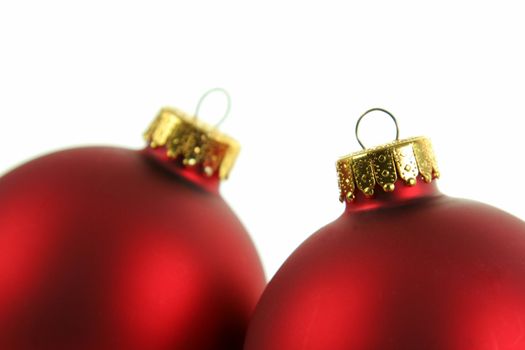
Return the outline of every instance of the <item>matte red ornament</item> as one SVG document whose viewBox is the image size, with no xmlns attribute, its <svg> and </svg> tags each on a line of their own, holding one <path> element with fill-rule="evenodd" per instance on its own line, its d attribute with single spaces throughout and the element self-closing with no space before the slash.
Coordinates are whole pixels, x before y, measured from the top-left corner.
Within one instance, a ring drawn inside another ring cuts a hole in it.
<svg viewBox="0 0 525 350">
<path fill-rule="evenodd" d="M 342 199 L 348 204 L 342 216 L 310 237 L 289 258 L 270 282 L 257 307 L 247 335 L 245 350 L 310 350 L 317 349 L 344 350 L 490 350 L 525 350 L 525 225 L 523 221 L 493 207 L 472 201 L 448 197 L 440 193 L 432 179 L 438 175 L 430 145 L 426 139 L 417 138 L 392 143 L 383 147 L 367 150 L 341 159 L 338 163 Z"/>
<path fill-rule="evenodd" d="M 192 121 L 173 110 L 163 110 L 160 117 L 188 128 L 179 135 L 186 145 L 182 151 L 169 135 L 180 127 L 169 127 L 158 120 L 147 136 L 151 146 L 155 136 L 151 133 L 163 131 L 167 142 L 138 151 L 117 148 L 97 147 L 68 150 L 34 160 L 0 178 L 0 350 L 72 349 L 107 350 L 241 349 L 248 320 L 265 284 L 261 264 L 248 234 L 218 192 L 220 179 L 230 169 L 222 167 L 229 148 L 236 146 L 198 128 L 192 129 Z M 192 158 L 187 145 L 203 148 L 200 158 Z M 213 155 L 215 162 L 206 170 L 202 167 Z M 204 135 L 210 138 L 191 141 L 194 135 Z"/>
</svg>

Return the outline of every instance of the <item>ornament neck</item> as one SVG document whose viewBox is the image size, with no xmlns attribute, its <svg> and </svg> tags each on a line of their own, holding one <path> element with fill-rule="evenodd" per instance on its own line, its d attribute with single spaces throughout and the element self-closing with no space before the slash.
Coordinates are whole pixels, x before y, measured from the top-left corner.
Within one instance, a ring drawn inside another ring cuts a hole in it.
<svg viewBox="0 0 525 350">
<path fill-rule="evenodd" d="M 141 152 L 151 159 L 175 176 L 180 177 L 187 181 L 200 187 L 211 193 L 218 194 L 221 181 L 217 175 L 208 176 L 198 169 L 197 170 L 198 165 L 193 167 L 181 164 L 183 162 L 168 157 L 166 150 L 162 148 L 155 148 L 147 147 Z"/>
<path fill-rule="evenodd" d="M 395 191 L 391 192 L 377 191 L 372 197 L 366 197 L 361 191 L 357 191 L 356 196 L 354 200 L 346 203 L 346 208 L 345 212 L 349 213 L 373 210 L 381 208 L 393 207 L 403 205 L 413 201 L 442 195 L 437 186 L 436 181 L 429 183 L 422 181 L 418 181 L 415 185 L 411 186 L 399 183 L 396 187 Z"/>
</svg>

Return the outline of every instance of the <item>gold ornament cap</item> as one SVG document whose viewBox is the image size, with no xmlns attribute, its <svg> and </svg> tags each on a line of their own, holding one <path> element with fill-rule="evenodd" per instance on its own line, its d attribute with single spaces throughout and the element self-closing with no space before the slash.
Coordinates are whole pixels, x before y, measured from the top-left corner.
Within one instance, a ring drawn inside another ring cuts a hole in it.
<svg viewBox="0 0 525 350">
<path fill-rule="evenodd" d="M 217 176 L 221 179 L 227 179 L 233 167 L 240 150 L 240 145 L 236 140 L 218 131 L 216 126 L 212 126 L 198 120 L 196 116 L 191 116 L 180 110 L 173 108 L 163 108 L 145 133 L 144 136 L 150 147 L 154 149 L 159 148 L 165 148 L 167 157 L 173 161 L 180 162 L 181 166 L 195 169 L 207 177 Z"/>
<path fill-rule="evenodd" d="M 419 179 L 429 183 L 434 179 L 439 177 L 439 171 L 430 140 L 425 137 L 416 137 L 398 140 L 399 131 L 397 121 L 392 114 L 383 109 L 374 108 L 362 114 L 356 125 L 356 138 L 364 150 L 352 153 L 339 159 L 336 163 L 341 202 L 352 202 L 358 190 L 368 197 L 373 196 L 376 190 L 391 192 L 395 190 L 398 180 L 403 181 L 405 185 L 414 186 Z M 388 114 L 394 121 L 396 125 L 396 141 L 372 148 L 365 148 L 358 136 L 359 123 L 365 115 L 374 111 L 380 111 Z"/>
</svg>

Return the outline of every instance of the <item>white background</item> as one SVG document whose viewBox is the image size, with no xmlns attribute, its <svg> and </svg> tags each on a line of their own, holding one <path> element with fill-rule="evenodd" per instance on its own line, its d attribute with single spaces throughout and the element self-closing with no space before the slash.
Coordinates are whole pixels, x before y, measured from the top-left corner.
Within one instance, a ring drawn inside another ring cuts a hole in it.
<svg viewBox="0 0 525 350">
<path fill-rule="evenodd" d="M 271 277 L 290 252 L 313 232 L 337 217 L 344 210 L 338 199 L 334 165 L 336 158 L 359 148 L 352 133 L 357 117 L 368 108 L 380 106 L 389 109 L 400 121 L 401 137 L 427 135 L 433 139 L 442 174 L 439 187 L 447 194 L 484 201 L 525 219 L 523 154 L 525 78 L 525 22 L 522 1 L 258 1 L 148 1 L 138 2 L 8 1 L 0 0 L 0 169 L 2 173 L 35 156 L 76 145 L 107 144 L 135 148 L 143 147 L 141 133 L 162 106 L 169 105 L 193 112 L 199 96 L 208 89 L 219 86 L 229 89 L 234 101 L 232 113 L 222 130 L 238 138 L 244 149 L 230 180 L 223 185 L 222 193 L 251 232 Z M 363 138 L 371 144 L 389 141 L 393 132 L 389 119 L 376 114 L 363 123 Z M 212 124 L 222 114 L 223 102 L 218 94 L 207 103 L 201 117 Z"/>
</svg>

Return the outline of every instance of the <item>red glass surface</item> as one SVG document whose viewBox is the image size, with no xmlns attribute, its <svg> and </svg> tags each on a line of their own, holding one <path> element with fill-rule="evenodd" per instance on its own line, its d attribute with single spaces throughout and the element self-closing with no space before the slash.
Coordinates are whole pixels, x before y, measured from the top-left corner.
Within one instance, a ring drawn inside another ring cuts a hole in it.
<svg viewBox="0 0 525 350">
<path fill-rule="evenodd" d="M 139 152 L 115 148 L 86 148 L 60 152 L 33 161 L 0 178 L 0 350 L 65 349 L 124 349 L 128 350 L 219 349 L 241 349 L 247 323 L 265 283 L 262 268 L 252 242 L 239 221 L 218 193 L 219 179 L 198 177 L 196 173 L 166 164 L 149 151 Z"/>
<path fill-rule="evenodd" d="M 350 203 L 342 216 L 313 235 L 294 252 L 270 282 L 259 303 L 249 328 L 245 350 L 311 350 L 316 349 L 345 350 L 525 350 L 525 224 L 520 220 L 495 208 L 476 202 L 447 197 L 438 191 L 435 183 L 427 184 L 420 181 L 415 187 L 408 187 L 398 183 L 395 192 L 389 193 L 378 192 L 371 200 L 360 196 Z"/>
</svg>

